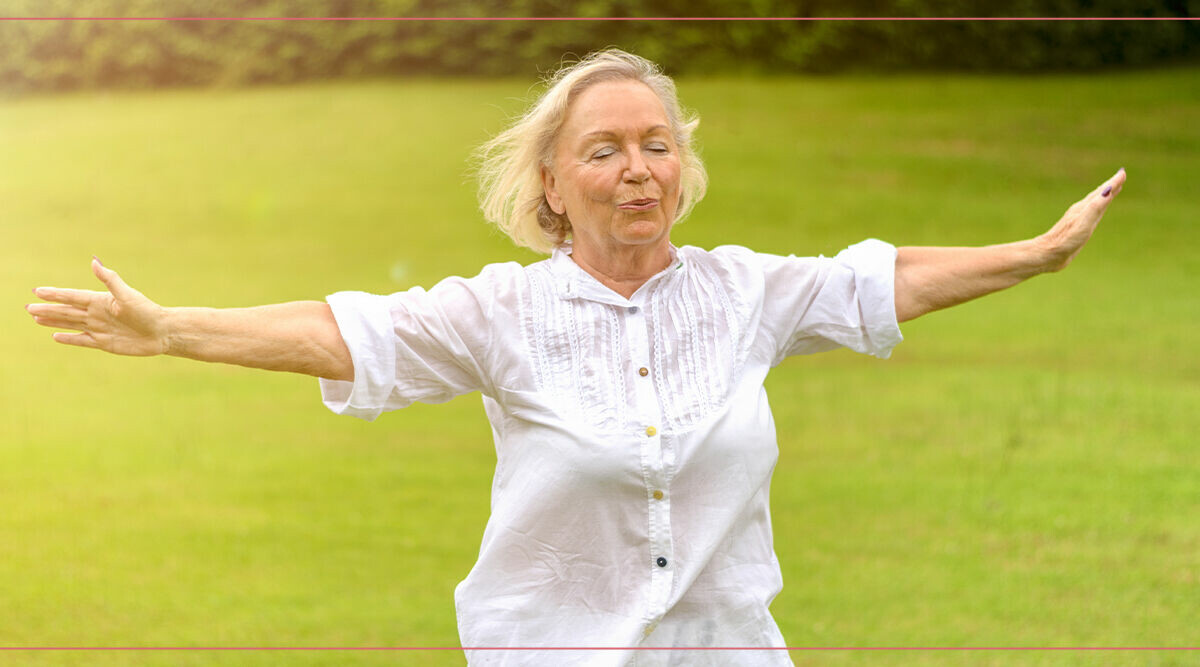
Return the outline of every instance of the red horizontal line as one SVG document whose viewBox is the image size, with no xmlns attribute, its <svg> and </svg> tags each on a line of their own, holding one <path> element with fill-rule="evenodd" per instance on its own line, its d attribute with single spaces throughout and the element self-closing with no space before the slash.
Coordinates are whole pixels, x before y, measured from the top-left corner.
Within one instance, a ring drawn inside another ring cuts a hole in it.
<svg viewBox="0 0 1200 667">
<path fill-rule="evenodd" d="M 423 22 L 440 21 L 548 21 L 571 22 L 606 21 L 683 21 L 690 22 L 713 21 L 789 22 L 854 21 L 909 21 L 922 22 L 945 21 L 959 22 L 974 21 L 1198 21 L 1200 17 L 0 17 L 0 21 L 419 21 Z"/>
<path fill-rule="evenodd" d="M 432 651 L 443 650 L 466 651 L 583 651 L 670 650 L 760 651 L 768 650 L 805 651 L 1195 651 L 1200 650 L 1200 646 L 1154 647 L 1114 646 L 1035 647 L 1013 646 L 803 646 L 781 647 L 505 647 L 468 647 L 446 646 L 433 647 L 341 646 L 223 646 L 207 647 L 168 646 L 80 646 L 76 647 L 28 646 L 0 647 L 0 651 Z"/>
</svg>

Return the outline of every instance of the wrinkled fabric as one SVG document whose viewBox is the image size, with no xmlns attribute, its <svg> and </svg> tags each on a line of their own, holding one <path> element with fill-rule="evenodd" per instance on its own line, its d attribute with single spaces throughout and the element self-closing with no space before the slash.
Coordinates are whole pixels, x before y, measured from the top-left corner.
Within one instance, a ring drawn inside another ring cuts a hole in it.
<svg viewBox="0 0 1200 667">
<path fill-rule="evenodd" d="M 479 390 L 493 431 L 497 458 L 489 518 L 475 566 L 454 591 L 460 637 L 471 665 L 790 665 L 786 650 L 688 651 L 684 647 L 782 647 L 786 644 L 767 608 L 783 586 L 772 544 L 768 489 L 778 455 L 774 422 L 763 385 L 767 372 L 787 357 L 845 347 L 884 359 L 902 339 L 894 309 L 895 247 L 871 238 L 830 258 L 769 255 L 734 246 L 672 248 L 672 263 L 627 299 L 605 287 L 575 264 L 565 244 L 549 259 L 527 266 L 511 263 L 488 265 L 475 278 L 447 278 L 428 291 L 418 288 L 386 296 L 344 291 L 327 297 L 354 361 L 353 382 L 320 380 L 323 401 L 332 411 L 369 420 L 417 401 L 436 403 Z M 485 650 L 505 647 L 624 647 L 620 650 Z M 639 651 L 635 647 L 677 647 Z"/>
</svg>

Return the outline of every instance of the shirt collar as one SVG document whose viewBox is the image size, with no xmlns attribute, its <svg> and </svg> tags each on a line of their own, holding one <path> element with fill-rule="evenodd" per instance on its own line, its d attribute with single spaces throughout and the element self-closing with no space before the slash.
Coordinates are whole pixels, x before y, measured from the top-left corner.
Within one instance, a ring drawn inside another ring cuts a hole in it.
<svg viewBox="0 0 1200 667">
<path fill-rule="evenodd" d="M 565 242 L 555 248 L 549 261 L 550 268 L 556 279 L 555 288 L 559 297 L 565 299 L 583 299 L 623 307 L 629 307 L 641 304 L 655 284 L 675 279 L 685 272 L 686 259 L 674 245 L 668 245 L 671 261 L 667 268 L 650 278 L 628 299 L 604 285 L 578 265 L 571 257 L 571 242 Z"/>
</svg>

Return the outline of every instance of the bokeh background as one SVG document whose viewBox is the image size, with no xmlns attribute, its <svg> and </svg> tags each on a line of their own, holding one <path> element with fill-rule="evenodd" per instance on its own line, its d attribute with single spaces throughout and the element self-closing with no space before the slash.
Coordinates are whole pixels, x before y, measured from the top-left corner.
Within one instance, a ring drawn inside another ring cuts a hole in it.
<svg viewBox="0 0 1200 667">
<path fill-rule="evenodd" d="M 436 76 L 509 75 L 528 79 L 533 72 L 550 70 L 567 54 L 582 55 L 600 46 L 618 44 L 656 61 L 675 74 L 711 75 L 715 72 L 768 73 L 935 70 L 1035 72 L 1096 70 L 1196 61 L 1200 54 L 1200 23 L 1176 21 L 905 22 L 824 22 L 718 21 L 674 23 L 647 21 L 356 22 L 298 21 L 266 22 L 21 22 L 0 26 L 6 50 L 0 65 L 0 85 L 6 91 L 250 84 L 368 76 Z M 971 0 L 752 0 L 589 0 L 568 5 L 542 0 L 4 0 L 4 16 L 241 17 L 622 17 L 1085 17 L 1200 18 L 1199 0 L 1004 0 L 982 3 Z"/>
<path fill-rule="evenodd" d="M 1089 245 L 1067 271 L 902 326 L 906 340 L 886 363 L 843 351 L 789 360 L 768 379 L 782 449 L 771 498 L 785 588 L 771 609 L 792 646 L 1200 646 L 1200 377 L 1196 183 L 1200 173 L 1200 43 L 1197 22 L 666 22 L 0 21 L 0 406 L 0 646 L 456 646 L 452 588 L 471 568 L 486 519 L 494 452 L 477 395 L 388 414 L 373 424 L 333 416 L 320 405 L 315 379 L 170 359 L 126 359 L 56 345 L 23 311 L 34 285 L 97 286 L 87 267 L 93 253 L 161 304 L 228 307 L 317 298 L 344 288 L 386 293 L 478 271 L 488 261 L 538 261 L 483 224 L 475 204 L 470 153 L 525 105 L 561 59 L 613 44 L 656 59 L 677 78 L 684 103 L 701 114 L 700 147 L 711 173 L 710 195 L 673 234 L 677 245 L 741 244 L 767 252 L 829 255 L 868 236 L 903 245 L 985 245 L 1035 236 L 1121 165 L 1130 179 Z M 1196 16 L 1195 2 L 894 2 L 663 2 L 595 0 L 570 7 L 571 16 Z M 564 9 L 547 2 L 7 1 L 3 16 L 564 16 Z M 5 664 L 463 664 L 461 652 L 44 652 L 3 652 Z M 1194 652 L 793 652 L 797 664 L 1187 665 Z"/>
</svg>

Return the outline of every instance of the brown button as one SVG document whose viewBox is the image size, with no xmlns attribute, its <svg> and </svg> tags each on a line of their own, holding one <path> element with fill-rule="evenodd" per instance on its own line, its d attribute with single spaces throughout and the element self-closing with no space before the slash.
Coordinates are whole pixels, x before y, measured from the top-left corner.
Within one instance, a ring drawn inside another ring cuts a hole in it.
<svg viewBox="0 0 1200 667">
<path fill-rule="evenodd" d="M 664 495 L 662 491 L 660 490 L 655 490 L 652 495 L 654 499 L 659 500 L 663 499 Z"/>
<path fill-rule="evenodd" d="M 647 376 L 649 372 L 647 368 L 643 367 L 641 367 L 638 371 L 639 375 L 643 377 Z"/>
</svg>

